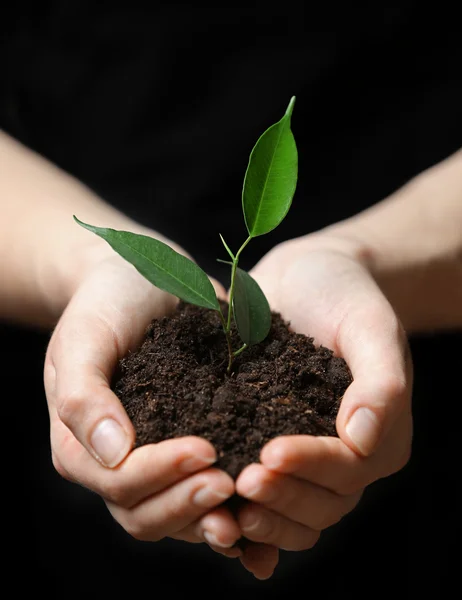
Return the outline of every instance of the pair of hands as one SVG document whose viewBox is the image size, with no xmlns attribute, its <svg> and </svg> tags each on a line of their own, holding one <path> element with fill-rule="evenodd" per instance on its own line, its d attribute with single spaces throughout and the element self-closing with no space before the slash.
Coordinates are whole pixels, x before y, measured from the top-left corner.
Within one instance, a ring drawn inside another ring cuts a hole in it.
<svg viewBox="0 0 462 600">
<path fill-rule="evenodd" d="M 165 315 L 174 308 L 175 299 L 152 286 L 127 263 L 114 254 L 97 262 L 86 274 L 63 313 L 51 337 L 45 361 L 44 379 L 49 411 L 53 464 L 61 476 L 99 493 L 114 518 L 132 537 L 152 542 L 168 537 L 195 543 L 206 542 L 217 552 L 240 559 L 243 565 L 258 578 L 269 578 L 278 562 L 278 548 L 295 551 L 313 547 L 324 529 L 334 524 L 356 506 L 367 484 L 400 470 L 409 460 L 412 435 L 411 401 L 412 366 L 405 334 L 392 308 L 375 283 L 354 243 L 322 232 L 280 244 L 270 251 L 251 272 L 268 297 L 271 307 L 280 312 L 296 331 L 307 334 L 345 358 L 355 378 L 344 396 L 337 419 L 338 437 L 284 436 L 270 441 L 262 450 L 259 464 L 248 465 L 234 482 L 228 474 L 213 467 L 217 455 L 208 441 L 193 437 L 170 440 L 132 450 L 135 436 L 132 426 L 122 406 L 110 388 L 110 380 L 117 361 L 140 342 L 150 319 Z M 235 516 L 222 503 L 235 493 L 249 500 Z M 234 546 L 241 535 L 251 541 L 244 549 Z M 221 295 L 226 294 L 219 284 L 214 284 Z"/>
</svg>

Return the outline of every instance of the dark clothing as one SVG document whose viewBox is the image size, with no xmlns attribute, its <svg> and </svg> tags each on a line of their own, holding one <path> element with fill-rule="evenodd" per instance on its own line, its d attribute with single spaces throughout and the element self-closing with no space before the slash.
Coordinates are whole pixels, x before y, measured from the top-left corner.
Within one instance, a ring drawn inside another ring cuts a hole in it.
<svg viewBox="0 0 462 600">
<path fill-rule="evenodd" d="M 412 2 L 401 2 L 398 9 L 370 9 L 367 15 L 332 7 L 328 30 L 312 28 L 313 10 L 306 2 L 288 2 L 274 8 L 268 3 L 213 8 L 175 2 L 153 4 L 151 8 L 105 6 L 95 2 L 62 2 L 19 14 L 17 19 L 2 24 L 12 32 L 5 37 L 3 54 L 6 89 L 0 100 L 0 125 L 95 189 L 108 201 L 185 246 L 210 273 L 219 273 L 215 258 L 222 253 L 219 230 L 236 250 L 246 236 L 240 203 L 242 183 L 250 151 L 261 133 L 282 116 L 292 94 L 297 97 L 292 124 L 299 151 L 299 183 L 290 215 L 277 231 L 254 242 L 243 255 L 243 264 L 250 265 L 279 240 L 315 230 L 350 215 L 383 198 L 416 173 L 462 146 L 462 83 L 460 74 L 461 36 L 449 33 L 440 41 L 424 27 L 429 24 L 438 30 L 435 14 L 425 15 L 419 5 L 419 20 Z"/>
<path fill-rule="evenodd" d="M 120 10 L 111 3 L 65 1 L 13 7 L 13 16 L 0 21 L 0 126 L 75 176 L 126 213 L 182 244 L 209 273 L 227 281 L 214 258 L 225 258 L 218 234 L 222 233 L 232 249 L 237 249 L 246 237 L 241 208 L 241 188 L 250 151 L 260 134 L 283 115 L 291 96 L 297 96 L 292 125 L 299 152 L 299 183 L 290 213 L 279 229 L 252 242 L 242 255 L 242 266 L 248 268 L 279 241 L 315 230 L 349 216 L 382 199 L 414 175 L 462 147 L 461 32 L 445 27 L 458 7 L 408 2 L 355 8 L 348 3 L 315 8 L 308 2 L 252 3 L 208 7 L 172 2 L 141 8 L 130 2 Z M 416 370 L 416 432 L 414 457 L 407 469 L 370 487 L 359 509 L 325 534 L 312 552 L 285 554 L 273 580 L 259 584 L 234 564 L 202 547 L 168 541 L 142 545 L 120 532 L 100 501 L 80 488 L 62 481 L 54 472 L 49 459 L 45 401 L 30 420 L 30 439 L 39 452 L 25 454 L 35 468 L 32 481 L 37 491 L 32 564 L 40 566 L 33 588 L 53 597 L 97 597 L 102 592 L 111 599 L 170 593 L 198 593 L 218 597 L 247 591 L 266 600 L 288 592 L 319 598 L 372 598 L 389 592 L 415 599 L 423 591 L 448 598 L 452 560 L 453 523 L 457 523 L 452 493 L 455 423 L 445 423 L 435 432 L 431 416 L 432 402 L 452 395 L 456 403 L 461 394 L 437 379 L 435 373 L 457 368 L 456 335 L 412 339 Z M 34 375 L 23 393 L 42 396 L 41 358 L 47 339 L 4 327 L 5 346 L 17 342 Z M 12 356 L 6 368 L 21 379 L 22 372 Z M 325 12 L 327 29 L 317 27 L 318 11 Z"/>
</svg>

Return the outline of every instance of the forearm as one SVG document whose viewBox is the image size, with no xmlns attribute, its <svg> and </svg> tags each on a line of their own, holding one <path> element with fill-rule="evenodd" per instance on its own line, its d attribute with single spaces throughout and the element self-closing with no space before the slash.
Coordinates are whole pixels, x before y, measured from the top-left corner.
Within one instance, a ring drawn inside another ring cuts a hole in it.
<svg viewBox="0 0 462 600">
<path fill-rule="evenodd" d="M 115 254 L 105 242 L 78 226 L 72 218 L 74 214 L 84 221 L 97 225 L 147 233 L 148 231 L 103 201 L 78 181 L 44 159 L 21 145 L 0 131 L 0 200 L 2 211 L 0 226 L 0 319 L 6 319 L 38 326 L 51 326 L 59 316 L 85 273 L 95 261 Z M 150 230 L 150 234 L 163 237 Z"/>
<path fill-rule="evenodd" d="M 462 150 L 438 165 L 424 172 L 388 198 L 352 218 L 327 228 L 324 232 L 334 233 L 357 244 L 359 254 L 396 310 L 408 332 L 414 332 L 462 328 Z"/>
</svg>

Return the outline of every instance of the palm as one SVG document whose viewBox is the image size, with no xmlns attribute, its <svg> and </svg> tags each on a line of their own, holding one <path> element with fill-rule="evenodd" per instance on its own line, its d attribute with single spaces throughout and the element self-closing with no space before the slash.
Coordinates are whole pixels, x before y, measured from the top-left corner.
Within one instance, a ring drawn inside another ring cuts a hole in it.
<svg viewBox="0 0 462 600">
<path fill-rule="evenodd" d="M 268 569 L 278 560 L 270 551 L 271 546 L 293 549 L 310 548 L 316 541 L 315 532 L 335 522 L 355 506 L 365 486 L 400 469 L 409 457 L 412 426 L 410 407 L 412 368 L 402 327 L 388 302 L 367 270 L 343 240 L 334 240 L 324 235 L 301 238 L 279 245 L 266 255 L 251 272 L 267 296 L 272 309 L 278 311 L 294 330 L 314 338 L 316 344 L 326 346 L 345 359 L 353 374 L 353 381 L 344 395 L 336 422 L 339 438 L 313 438 L 309 436 L 292 436 L 276 438 L 267 444 L 260 455 L 261 465 L 251 465 L 240 476 L 236 483 L 237 493 L 253 501 L 247 510 L 255 514 L 265 514 L 273 524 L 269 534 L 252 529 L 250 540 L 267 544 Z M 366 407 L 375 427 L 366 437 L 348 427 L 351 418 L 360 407 Z M 249 514 L 241 514 L 240 523 L 244 523 Z M 314 499 L 317 495 L 323 501 L 318 505 Z M 248 496 L 255 489 L 260 490 L 256 495 Z"/>
<path fill-rule="evenodd" d="M 139 275 L 134 268 L 117 256 L 98 264 L 80 285 L 63 314 L 54 332 L 47 351 L 44 378 L 50 415 L 52 448 L 54 464 L 62 476 L 79 483 L 101 495 L 114 518 L 135 537 L 145 540 L 153 540 L 168 536 L 194 542 L 219 540 L 228 547 L 239 537 L 240 532 L 231 514 L 213 510 L 234 492 L 234 482 L 225 472 L 208 468 L 216 459 L 216 453 L 209 442 L 192 436 L 148 445 L 132 451 L 135 433 L 126 413 L 111 389 L 110 383 L 117 361 L 140 342 L 150 320 L 167 314 L 175 305 L 176 299 L 153 286 Z M 122 445 L 107 444 L 107 430 L 114 440 L 113 431 L 122 432 Z M 195 503 L 191 500 L 200 489 L 213 490 L 205 499 Z M 94 432 L 102 425 L 99 441 L 104 443 L 95 446 Z"/>
<path fill-rule="evenodd" d="M 385 301 L 376 285 L 362 266 L 351 258 L 336 251 L 330 250 L 306 249 L 300 242 L 294 241 L 288 244 L 279 246 L 263 258 L 252 271 L 253 276 L 257 279 L 268 298 L 272 309 L 280 312 L 295 331 L 314 337 L 316 342 L 339 352 L 339 340 L 346 328 L 351 326 L 360 311 L 364 309 L 366 299 L 372 315 L 374 308 L 374 302 L 384 305 Z M 361 319 L 368 318 L 363 310 Z"/>
</svg>

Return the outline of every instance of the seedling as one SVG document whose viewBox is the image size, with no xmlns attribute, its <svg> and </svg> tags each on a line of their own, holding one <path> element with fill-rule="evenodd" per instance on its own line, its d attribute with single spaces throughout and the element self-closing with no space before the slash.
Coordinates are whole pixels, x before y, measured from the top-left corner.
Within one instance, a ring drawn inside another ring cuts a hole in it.
<svg viewBox="0 0 462 600">
<path fill-rule="evenodd" d="M 249 346 L 260 343 L 268 335 L 271 325 L 271 312 L 267 299 L 256 281 L 245 271 L 238 267 L 241 254 L 250 241 L 255 237 L 266 234 L 275 229 L 287 215 L 296 189 L 298 172 L 298 156 L 295 141 L 290 127 L 295 98 L 292 97 L 284 116 L 261 135 L 251 152 L 244 180 L 242 195 L 242 206 L 248 237 L 234 255 L 220 233 L 220 238 L 230 258 L 226 263 L 232 268 L 228 298 L 229 306 L 227 318 L 223 313 L 214 289 L 207 275 L 198 265 L 159 240 L 147 236 L 106 228 L 96 227 L 82 222 L 74 216 L 77 223 L 107 241 L 114 250 L 130 263 L 152 284 L 188 303 L 217 311 L 222 324 L 228 347 L 228 361 L 227 372 L 230 373 L 234 359 Z M 233 348 L 231 336 L 232 315 L 242 344 L 237 350 Z"/>
</svg>

